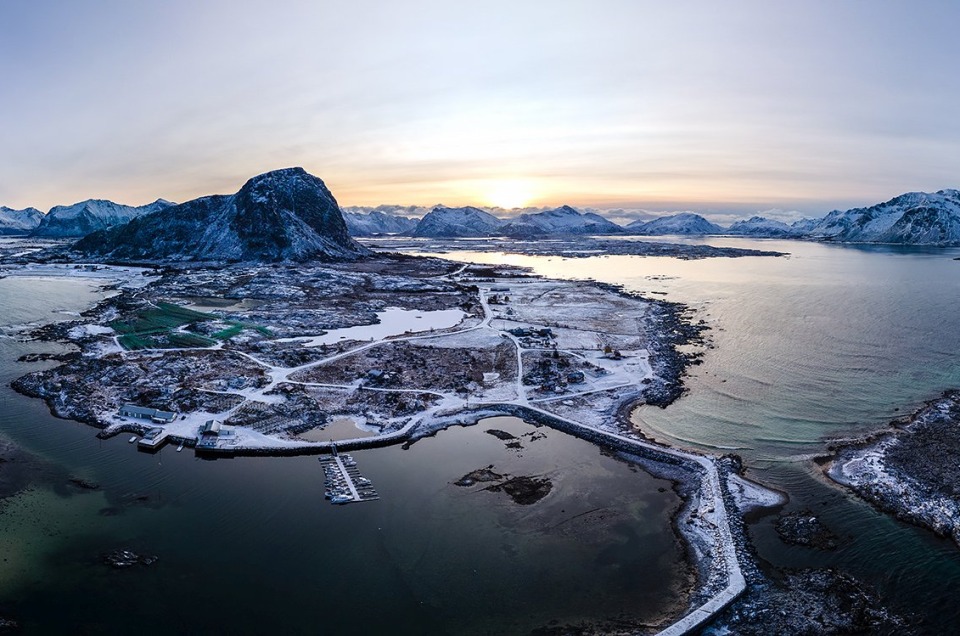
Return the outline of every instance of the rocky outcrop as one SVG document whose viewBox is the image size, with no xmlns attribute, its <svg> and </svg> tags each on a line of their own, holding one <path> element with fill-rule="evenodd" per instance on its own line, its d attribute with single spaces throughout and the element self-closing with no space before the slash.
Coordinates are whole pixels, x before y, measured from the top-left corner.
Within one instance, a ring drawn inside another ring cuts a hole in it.
<svg viewBox="0 0 960 636">
<path fill-rule="evenodd" d="M 901 519 L 930 529 L 941 536 L 950 537 L 960 546 L 960 391 L 951 391 L 930 402 L 906 420 L 894 422 L 894 428 L 872 439 L 851 444 L 837 444 L 830 448 L 837 454 L 825 468 L 830 479 L 848 487 L 879 509 L 890 513 Z"/>
</svg>

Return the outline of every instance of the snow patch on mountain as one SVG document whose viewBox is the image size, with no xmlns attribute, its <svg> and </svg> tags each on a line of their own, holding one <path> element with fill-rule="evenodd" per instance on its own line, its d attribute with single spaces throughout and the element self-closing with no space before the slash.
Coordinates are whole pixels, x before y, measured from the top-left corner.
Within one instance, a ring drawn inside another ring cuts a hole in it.
<svg viewBox="0 0 960 636">
<path fill-rule="evenodd" d="M 43 213 L 36 208 L 30 207 L 23 209 L 14 209 L 4 206 L 0 206 L 0 235 L 17 235 L 28 234 L 39 226 L 43 218 Z"/>
<path fill-rule="evenodd" d="M 523 214 L 506 223 L 502 229 L 504 235 L 520 237 L 542 235 L 589 235 L 616 234 L 624 232 L 622 227 L 597 214 L 590 212 L 582 213 L 567 205 L 555 209 L 531 214 Z"/>
<path fill-rule="evenodd" d="M 442 206 L 437 206 L 420 220 L 413 232 L 413 236 L 438 238 L 443 237 L 459 238 L 496 236 L 501 234 L 501 228 L 505 225 L 504 221 L 478 208 L 472 206 L 453 208 Z"/>
<path fill-rule="evenodd" d="M 960 245 L 960 190 L 948 189 L 933 193 L 915 192 L 907 193 L 871 207 L 850 209 L 846 211 L 833 210 L 809 230 L 809 238 L 842 242 L 890 243 L 934 245 Z"/>
<path fill-rule="evenodd" d="M 764 238 L 788 238 L 800 236 L 802 234 L 788 224 L 777 220 L 769 219 L 759 216 L 755 216 L 748 219 L 734 222 L 728 229 L 726 233 L 731 235 Z"/>
<path fill-rule="evenodd" d="M 366 213 L 343 210 L 343 215 L 350 235 L 355 237 L 391 234 L 403 234 L 411 232 L 415 229 L 418 223 L 418 219 L 386 213 L 375 209 Z"/>
<path fill-rule="evenodd" d="M 631 234 L 644 235 L 707 235 L 722 234 L 724 230 L 719 226 L 709 221 L 700 215 L 692 213 L 681 213 L 659 218 L 650 221 L 639 220 L 627 225 L 625 230 Z"/>
<path fill-rule="evenodd" d="M 70 237 L 81 237 L 95 231 L 126 223 L 134 218 L 168 208 L 174 203 L 161 199 L 143 206 L 129 206 L 115 203 L 108 200 L 91 199 L 67 206 L 55 206 L 44 217 L 32 235 L 39 237 L 59 238 Z"/>
</svg>

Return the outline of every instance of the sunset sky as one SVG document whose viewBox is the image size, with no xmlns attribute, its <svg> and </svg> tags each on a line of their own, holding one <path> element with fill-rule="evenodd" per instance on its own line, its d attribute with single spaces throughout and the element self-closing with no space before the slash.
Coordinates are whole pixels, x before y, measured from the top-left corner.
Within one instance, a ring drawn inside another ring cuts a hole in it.
<svg viewBox="0 0 960 636">
<path fill-rule="evenodd" d="M 774 208 L 773 216 L 821 215 L 833 208 L 875 203 L 905 191 L 960 187 L 959 3 L 949 2 L 598 2 L 296 2 L 233 0 L 148 2 L 35 0 L 0 4 L 0 205 L 48 207 L 94 197 L 137 205 L 162 197 L 180 202 L 203 194 L 235 192 L 250 175 L 297 164 L 324 179 L 342 204 L 571 205 L 747 215 Z"/>
</svg>

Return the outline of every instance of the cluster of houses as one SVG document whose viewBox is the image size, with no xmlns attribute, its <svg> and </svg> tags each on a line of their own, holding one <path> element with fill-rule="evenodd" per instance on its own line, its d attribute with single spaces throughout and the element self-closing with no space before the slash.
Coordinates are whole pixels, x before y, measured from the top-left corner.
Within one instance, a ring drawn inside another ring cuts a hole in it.
<svg viewBox="0 0 960 636">
<path fill-rule="evenodd" d="M 131 404 L 125 404 L 118 411 L 119 416 L 147 421 L 158 426 L 151 426 L 144 432 L 138 446 L 152 451 L 158 449 L 165 444 L 166 440 L 162 426 L 173 422 L 177 418 L 177 413 L 147 407 L 143 407 Z M 235 437 L 235 432 L 232 428 L 224 427 L 220 420 L 208 420 L 197 430 L 196 445 L 197 449 L 206 449 L 215 448 L 221 439 L 231 439 Z"/>
</svg>

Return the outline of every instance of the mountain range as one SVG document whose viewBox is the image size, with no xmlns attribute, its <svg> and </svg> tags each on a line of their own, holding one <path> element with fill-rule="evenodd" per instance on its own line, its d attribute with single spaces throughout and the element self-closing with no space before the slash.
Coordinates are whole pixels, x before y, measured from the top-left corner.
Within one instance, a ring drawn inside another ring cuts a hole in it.
<svg viewBox="0 0 960 636">
<path fill-rule="evenodd" d="M 143 206 L 129 206 L 115 203 L 107 200 L 91 199 L 74 204 L 54 207 L 44 216 L 36 229 L 32 232 L 32 236 L 48 238 L 65 238 L 82 237 L 95 231 L 126 223 L 134 218 L 170 207 L 175 204 L 162 199 Z"/>
<path fill-rule="evenodd" d="M 339 216 L 350 236 L 402 235 L 438 238 L 492 237 L 533 238 L 551 236 L 628 234 L 657 236 L 670 235 L 704 236 L 725 235 L 765 238 L 804 239 L 837 242 L 960 245 L 960 190 L 941 190 L 934 193 L 912 192 L 870 207 L 833 211 L 819 219 L 805 219 L 789 224 L 755 215 L 724 228 L 697 214 L 687 212 L 646 220 L 638 220 L 622 226 L 593 212 L 581 212 L 567 205 L 551 210 L 529 211 L 506 219 L 479 207 L 450 207 L 439 205 L 429 210 L 415 206 L 379 206 L 375 208 L 345 208 Z M 34 208 L 15 210 L 0 206 L 0 235 L 29 235 L 39 237 L 79 237 L 110 228 L 118 228 L 133 220 L 182 207 L 161 199 L 147 205 L 134 207 L 96 199 L 53 208 L 45 215 Z M 244 254 L 262 253 L 270 258 L 300 258 L 310 253 L 345 256 L 363 249 L 343 242 L 338 225 L 327 217 L 320 225 L 337 236 L 330 244 L 303 233 L 302 224 L 284 229 L 272 248 L 262 236 L 262 247 L 241 247 L 242 237 L 235 232 L 219 241 L 207 230 L 202 242 L 216 253 L 230 254 L 229 258 L 245 258 Z M 324 209 L 337 204 L 320 180 L 298 169 L 287 169 L 255 177 L 246 185 L 270 175 L 291 177 L 298 170 L 297 179 L 316 179 L 310 188 L 318 188 L 313 203 Z M 243 217 L 255 213 L 258 203 L 239 198 L 243 189 L 227 203 L 243 203 L 247 208 L 235 211 Z M 220 202 L 224 197 L 204 197 L 188 203 L 190 210 Z M 181 243 L 198 254 L 208 250 L 193 241 Z M 168 239 L 158 238 L 157 243 L 166 244 Z M 301 195 L 306 190 L 294 188 Z"/>
<path fill-rule="evenodd" d="M 343 216 L 351 236 L 358 237 L 367 237 L 388 234 L 404 234 L 414 231 L 420 219 L 388 213 L 381 210 L 372 210 L 366 213 L 350 211 L 346 209 L 342 209 Z"/>
<path fill-rule="evenodd" d="M 949 189 L 930 193 L 916 192 L 903 194 L 886 202 L 865 208 L 856 208 L 841 212 L 837 210 L 831 212 L 807 230 L 805 236 L 814 239 L 843 242 L 949 245 L 960 245 L 960 191 Z"/>
</svg>

